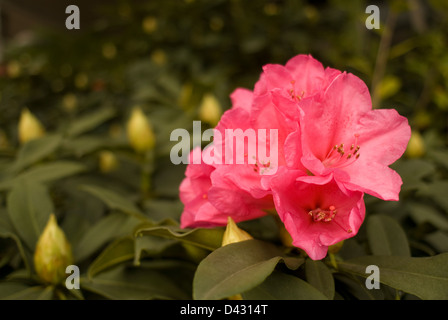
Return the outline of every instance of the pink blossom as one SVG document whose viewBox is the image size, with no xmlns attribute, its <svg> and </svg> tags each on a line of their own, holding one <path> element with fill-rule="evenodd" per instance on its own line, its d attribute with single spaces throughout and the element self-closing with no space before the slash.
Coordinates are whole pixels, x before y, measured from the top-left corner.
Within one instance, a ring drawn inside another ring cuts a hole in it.
<svg viewBox="0 0 448 320">
<path fill-rule="evenodd" d="M 300 168 L 305 168 L 314 177 L 304 177 L 302 181 L 315 181 L 332 175 L 339 184 L 343 184 L 347 189 L 362 191 L 385 200 L 398 200 L 402 180 L 398 174 L 388 166 L 401 157 L 407 146 L 411 131 L 407 119 L 393 109 L 380 109 L 372 110 L 370 94 L 364 82 L 352 74 L 343 73 L 336 77 L 325 91 L 301 102 L 300 133 L 294 133 L 285 148 L 292 151 L 289 160 Z M 301 150 L 294 149 L 294 145 L 301 145 Z M 296 160 L 300 158 L 300 163 Z"/>
<path fill-rule="evenodd" d="M 180 199 L 184 205 L 184 209 L 181 216 L 181 227 L 186 228 L 223 226 L 227 224 L 228 217 L 231 216 L 235 222 L 239 222 L 258 218 L 267 214 L 265 209 L 273 208 L 273 202 L 272 198 L 266 191 L 258 193 L 258 197 L 254 197 L 250 191 L 250 185 L 259 183 L 259 181 L 251 182 L 252 177 L 250 175 L 245 177 L 244 167 L 236 167 L 240 170 L 237 176 L 240 177 L 240 181 L 231 179 L 236 175 L 229 174 L 228 167 L 222 166 L 216 168 L 207 164 L 203 161 L 194 164 L 191 160 L 186 169 L 186 176 L 180 186 Z M 190 154 L 190 159 L 194 156 L 202 155 L 195 149 Z"/>
<path fill-rule="evenodd" d="M 326 256 L 328 247 L 341 241 L 356 235 L 365 217 L 365 207 L 363 199 L 363 193 L 358 191 L 352 191 L 342 188 L 330 177 L 317 183 L 306 183 L 297 178 L 303 175 L 303 171 L 282 168 L 281 172 L 270 180 L 275 204 L 279 216 L 293 240 L 293 245 L 302 249 L 314 260 L 320 260 Z"/>
<path fill-rule="evenodd" d="M 216 219 L 217 215 L 219 217 L 220 213 L 208 200 L 208 191 L 211 186 L 210 174 L 215 168 L 208 165 L 204 162 L 194 161 L 199 164 L 193 164 L 192 157 L 198 155 L 197 149 L 194 149 L 190 154 L 190 163 L 187 167 L 185 174 L 186 176 L 180 185 L 180 199 L 184 205 L 184 209 L 181 216 L 181 227 L 184 228 L 193 226 L 198 227 L 214 227 L 218 221 L 218 223 L 223 222 Z"/>
</svg>

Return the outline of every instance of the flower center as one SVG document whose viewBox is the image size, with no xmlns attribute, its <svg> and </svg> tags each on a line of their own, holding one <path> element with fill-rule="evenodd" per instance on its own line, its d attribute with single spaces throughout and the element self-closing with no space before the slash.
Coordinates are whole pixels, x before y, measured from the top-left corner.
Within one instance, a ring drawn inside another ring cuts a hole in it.
<svg viewBox="0 0 448 320">
<path fill-rule="evenodd" d="M 326 156 L 322 162 L 325 167 L 341 168 L 350 165 L 356 161 L 360 156 L 360 152 L 359 154 L 360 147 L 358 143 L 359 134 L 354 134 L 354 140 L 351 144 L 349 148 L 345 147 L 344 143 L 337 145 L 333 146 Z"/>
<path fill-rule="evenodd" d="M 303 97 L 305 93 L 303 90 L 300 94 L 301 95 L 296 94 L 294 84 L 295 86 L 295 80 L 291 80 L 290 82 L 292 86 L 292 87 L 288 92 L 293 100 L 300 101 Z"/>
<path fill-rule="evenodd" d="M 335 220 L 334 220 L 337 213 L 336 207 L 332 205 L 326 210 L 324 210 L 320 208 L 317 208 L 312 210 L 308 213 L 312 218 L 314 222 L 330 222 L 332 221 L 341 228 L 348 233 L 350 233 L 353 231 L 350 229 L 346 229 L 342 226 Z"/>
<path fill-rule="evenodd" d="M 309 215 L 312 216 L 314 222 L 319 222 L 321 221 L 328 222 L 332 221 L 335 216 L 337 212 L 336 208 L 334 206 L 330 206 L 328 210 L 324 210 L 320 208 L 319 208 L 309 211 Z"/>
</svg>

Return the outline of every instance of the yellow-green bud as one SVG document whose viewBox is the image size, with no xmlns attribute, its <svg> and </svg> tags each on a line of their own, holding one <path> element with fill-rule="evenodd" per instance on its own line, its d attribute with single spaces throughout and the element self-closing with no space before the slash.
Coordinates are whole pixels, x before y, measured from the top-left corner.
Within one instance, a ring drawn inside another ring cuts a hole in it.
<svg viewBox="0 0 448 320">
<path fill-rule="evenodd" d="M 225 246 L 229 244 L 253 239 L 253 238 L 250 234 L 243 230 L 239 228 L 231 217 L 229 216 L 225 232 L 224 233 L 222 242 L 222 246 Z M 232 296 L 228 297 L 228 300 L 243 300 L 241 294 L 237 294 Z"/>
<path fill-rule="evenodd" d="M 239 242 L 247 240 L 253 239 L 253 237 L 245 231 L 239 228 L 231 217 L 228 217 L 228 222 L 223 236 L 222 245 L 223 246 L 233 243 Z"/>
<path fill-rule="evenodd" d="M 127 124 L 127 135 L 130 143 L 136 152 L 143 153 L 154 148 L 155 144 L 155 135 L 153 131 L 152 127 L 148 119 L 143 112 L 140 107 L 135 107 L 132 111 L 130 118 Z"/>
<path fill-rule="evenodd" d="M 292 244 L 293 240 L 290 234 L 287 230 L 283 224 L 282 224 L 279 229 L 279 236 L 281 241 L 283 245 L 289 248 L 293 248 L 295 246 Z"/>
<path fill-rule="evenodd" d="M 13 60 L 7 64 L 6 68 L 8 75 L 12 78 L 16 78 L 20 76 L 22 72 L 22 69 L 20 64 L 17 60 Z"/>
<path fill-rule="evenodd" d="M 104 150 L 99 153 L 99 165 L 100 171 L 104 173 L 108 173 L 115 170 L 118 166 L 118 162 L 117 158 L 113 152 Z"/>
<path fill-rule="evenodd" d="M 65 111 L 66 110 L 68 112 L 72 112 L 75 110 L 76 110 L 78 103 L 76 95 L 72 93 L 68 93 L 63 96 L 62 105 Z"/>
<path fill-rule="evenodd" d="M 18 125 L 18 137 L 21 144 L 23 144 L 31 140 L 39 138 L 45 135 L 45 130 L 43 126 L 39 120 L 26 108 L 22 110 Z"/>
<path fill-rule="evenodd" d="M 344 242 L 344 240 L 341 241 L 335 244 L 328 247 L 328 252 L 332 254 L 336 254 L 337 253 L 342 249 Z"/>
<path fill-rule="evenodd" d="M 405 153 L 407 157 L 412 158 L 417 158 L 422 157 L 425 153 L 425 146 L 424 141 L 421 135 L 418 131 L 412 131 L 412 133 Z"/>
<path fill-rule="evenodd" d="M 222 114 L 222 108 L 219 102 L 215 96 L 211 94 L 206 94 L 203 98 L 199 110 L 199 119 L 211 125 L 211 126 L 215 126 L 219 121 Z"/>
<path fill-rule="evenodd" d="M 150 16 L 148 16 L 144 18 L 142 22 L 142 28 L 145 33 L 150 34 L 151 34 L 157 29 L 158 25 L 157 18 Z"/>
<path fill-rule="evenodd" d="M 66 277 L 66 267 L 74 263 L 70 244 L 68 242 L 63 231 L 58 225 L 54 214 L 51 214 L 48 222 L 37 243 L 34 255 L 34 264 L 37 275 L 45 282 L 53 284 L 60 284 Z"/>
</svg>

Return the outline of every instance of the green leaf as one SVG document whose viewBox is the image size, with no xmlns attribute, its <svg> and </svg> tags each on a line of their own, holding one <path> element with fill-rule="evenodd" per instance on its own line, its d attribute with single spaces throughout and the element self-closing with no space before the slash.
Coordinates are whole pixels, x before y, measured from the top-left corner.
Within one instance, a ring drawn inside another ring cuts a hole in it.
<svg viewBox="0 0 448 320">
<path fill-rule="evenodd" d="M 354 298 L 360 300 L 385 300 L 384 294 L 382 288 L 378 289 L 368 289 L 365 284 L 365 279 L 356 275 L 352 274 L 344 273 L 335 273 L 334 278 L 338 289 L 337 293 L 342 295 L 345 299 L 350 300 Z"/>
<path fill-rule="evenodd" d="M 100 149 L 121 147 L 126 145 L 125 143 L 120 141 L 116 141 L 108 137 L 97 136 L 91 135 L 83 135 L 66 141 L 64 145 L 64 151 L 70 154 L 74 154 L 75 156 L 80 157 Z"/>
<path fill-rule="evenodd" d="M 305 270 L 306 278 L 307 282 L 324 294 L 330 300 L 334 298 L 335 290 L 335 286 L 334 279 L 332 273 L 328 267 L 321 261 L 309 259 L 306 259 L 305 264 Z"/>
<path fill-rule="evenodd" d="M 54 134 L 55 135 L 48 135 L 41 138 L 29 141 L 19 150 L 16 161 L 14 165 L 14 170 L 19 171 L 26 167 L 43 159 L 52 154 L 59 146 L 62 140 L 62 136 Z"/>
<path fill-rule="evenodd" d="M 89 267 L 88 272 L 88 277 L 90 278 L 94 276 L 104 270 L 122 262 L 130 260 L 134 258 L 134 239 L 130 237 L 127 237 L 118 239 L 109 245 L 92 263 Z"/>
<path fill-rule="evenodd" d="M 258 286 L 242 294 L 243 298 L 249 300 L 328 300 L 328 298 L 313 286 L 298 277 L 275 271 L 267 277 L 265 281 Z"/>
<path fill-rule="evenodd" d="M 408 206 L 410 213 L 411 218 L 416 222 L 414 223 L 420 224 L 426 222 L 431 223 L 435 227 L 439 229 L 448 231 L 448 217 L 440 210 L 438 210 L 431 206 L 424 204 L 416 202 L 410 202 Z"/>
<path fill-rule="evenodd" d="M 7 198 L 7 207 L 10 219 L 15 229 L 31 251 L 34 251 L 36 243 L 43 230 L 47 223 L 50 216 L 54 211 L 53 204 L 51 199 L 45 186 L 37 183 L 25 180 L 20 180 L 15 183 Z"/>
<path fill-rule="evenodd" d="M 82 261 L 94 253 L 107 243 L 113 239 L 127 235 L 131 235 L 136 225 L 140 223 L 140 220 L 134 218 L 134 217 L 126 215 L 120 212 L 112 212 L 112 213 L 101 219 L 96 224 L 89 228 L 80 241 L 74 244 L 74 256 L 76 261 Z"/>
<path fill-rule="evenodd" d="M 388 216 L 376 214 L 369 217 L 366 226 L 367 235 L 370 247 L 373 255 L 380 255 L 403 256 L 410 257 L 411 255 L 408 241 L 405 232 L 396 220 Z"/>
<path fill-rule="evenodd" d="M 95 196 L 104 202 L 109 208 L 121 211 L 125 213 L 133 216 L 141 220 L 147 220 L 147 218 L 139 208 L 135 204 L 116 192 L 96 186 L 88 185 L 83 185 L 81 189 Z"/>
<path fill-rule="evenodd" d="M 85 278 L 81 278 L 81 288 L 96 293 L 110 299 L 125 300 L 169 299 L 187 299 L 188 297 L 174 282 L 159 271 L 151 268 L 133 267 L 128 267 L 124 264 L 118 266 L 102 272 L 90 279 Z"/>
<path fill-rule="evenodd" d="M 209 255 L 199 264 L 194 278 L 193 287 L 193 297 L 198 300 L 221 299 L 242 293 L 255 287 L 262 283 L 273 271 L 278 263 L 283 260 L 282 253 L 278 248 L 269 243 L 257 240 L 248 240 L 230 244 L 216 250 Z M 293 266 L 298 268 L 298 263 Z"/>
<path fill-rule="evenodd" d="M 78 118 L 73 122 L 69 125 L 66 132 L 68 136 L 73 137 L 94 129 L 114 116 L 116 112 L 112 107 L 105 107 Z"/>
<path fill-rule="evenodd" d="M 418 194 L 426 196 L 432 199 L 436 202 L 446 210 L 448 210 L 448 198 L 446 195 L 446 190 L 448 190 L 448 181 L 444 180 L 439 180 L 441 181 L 435 181 L 429 184 L 428 184 L 427 188 L 423 189 L 424 190 L 419 190 Z"/>
<path fill-rule="evenodd" d="M 167 239 L 154 236 L 147 235 L 145 236 L 135 238 L 135 243 L 134 264 L 139 265 L 144 252 L 147 256 L 154 256 L 159 254 L 179 241 L 172 239 Z"/>
<path fill-rule="evenodd" d="M 422 179 L 434 173 L 436 167 L 430 162 L 426 161 L 422 159 L 409 159 L 407 160 L 400 160 L 393 164 L 391 167 L 395 169 L 401 176 L 403 181 L 402 190 L 405 191 L 418 189 L 425 185 Z"/>
<path fill-rule="evenodd" d="M 200 229 L 202 228 L 193 229 L 182 229 L 176 226 L 168 226 L 146 227 L 142 226 L 142 227 L 137 228 L 135 233 L 137 236 L 144 235 L 151 235 L 171 239 L 176 239 L 191 245 L 203 248 L 212 251 L 220 247 L 221 247 L 223 234 L 224 234 L 224 228 Z"/>
<path fill-rule="evenodd" d="M 31 273 L 31 260 L 32 258 L 29 252 L 27 252 L 23 246 L 21 241 L 19 237 L 14 233 L 6 229 L 0 225 L 0 238 L 8 238 L 12 239 L 15 243 L 18 249 L 24 263 L 24 264 L 29 276 Z"/>
<path fill-rule="evenodd" d="M 50 286 L 47 287 L 43 286 L 30 286 L 24 283 L 11 281 L 12 282 L 6 282 L 0 283 L 0 299 L 3 300 L 51 300 L 53 297 L 54 287 Z"/>
<path fill-rule="evenodd" d="M 34 166 L 20 174 L 15 178 L 2 182 L 0 182 L 0 191 L 8 189 L 12 187 L 14 183 L 17 179 L 25 179 L 41 183 L 45 183 L 64 178 L 73 175 L 77 174 L 85 170 L 87 168 L 85 166 L 79 163 L 68 161 L 55 161 L 55 162 L 38 165 Z"/>
<path fill-rule="evenodd" d="M 371 275 L 365 273 L 367 266 L 372 265 L 378 266 L 380 271 L 380 282 L 394 288 L 414 295 L 422 299 L 433 300 L 444 300 L 448 299 L 448 253 L 444 253 L 435 256 L 419 258 L 388 256 L 369 256 L 338 262 L 338 266 L 340 271 L 356 274 L 365 277 Z"/>
</svg>

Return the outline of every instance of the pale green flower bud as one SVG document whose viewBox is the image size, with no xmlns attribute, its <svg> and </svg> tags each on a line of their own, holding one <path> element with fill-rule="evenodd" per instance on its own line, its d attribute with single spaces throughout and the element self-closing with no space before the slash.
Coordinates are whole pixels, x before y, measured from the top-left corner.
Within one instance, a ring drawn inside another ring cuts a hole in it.
<svg viewBox="0 0 448 320">
<path fill-rule="evenodd" d="M 243 230 L 239 228 L 231 217 L 228 217 L 228 221 L 226 229 L 223 236 L 222 245 L 223 246 L 233 243 L 239 242 L 247 240 L 254 239 L 253 238 L 250 234 Z"/>
<path fill-rule="evenodd" d="M 18 125 L 18 137 L 21 144 L 23 144 L 31 140 L 39 138 L 45 135 L 45 130 L 43 126 L 39 120 L 26 108 L 22 110 Z"/>
<path fill-rule="evenodd" d="M 136 152 L 143 153 L 154 148 L 155 144 L 155 135 L 153 131 L 152 127 L 148 119 L 143 112 L 140 107 L 135 107 L 132 112 L 127 124 L 127 135 L 130 143 Z"/>
<path fill-rule="evenodd" d="M 113 171 L 117 168 L 119 163 L 118 162 L 117 158 L 114 153 L 110 151 L 104 150 L 99 153 L 99 165 L 100 171 L 104 173 L 108 173 Z"/>
<path fill-rule="evenodd" d="M 34 262 L 35 270 L 38 276 L 47 283 L 55 284 L 60 284 L 66 277 L 66 267 L 73 264 L 73 259 L 71 247 L 65 236 L 64 232 L 58 225 L 54 214 L 51 214 L 48 222 L 37 243 L 34 255 Z"/>
<path fill-rule="evenodd" d="M 418 158 L 422 157 L 425 153 L 425 144 L 423 139 L 421 135 L 418 131 L 412 131 L 410 139 L 405 153 L 407 157 L 412 158 Z"/>
<path fill-rule="evenodd" d="M 215 96 L 211 94 L 206 94 L 203 98 L 199 110 L 199 119 L 211 125 L 211 126 L 215 126 L 219 121 L 222 114 L 222 108 L 219 102 Z"/>
</svg>

